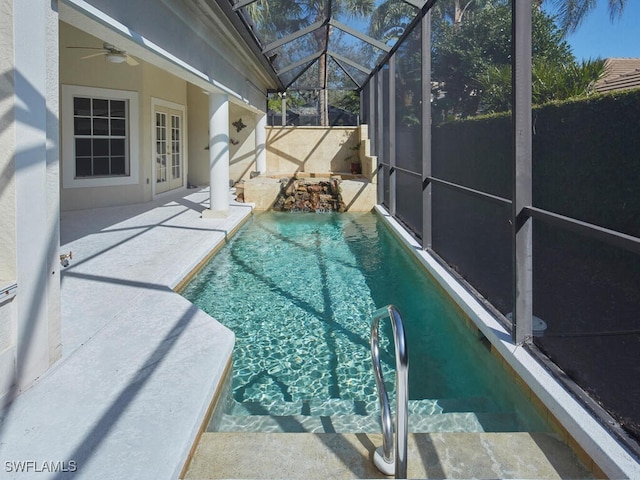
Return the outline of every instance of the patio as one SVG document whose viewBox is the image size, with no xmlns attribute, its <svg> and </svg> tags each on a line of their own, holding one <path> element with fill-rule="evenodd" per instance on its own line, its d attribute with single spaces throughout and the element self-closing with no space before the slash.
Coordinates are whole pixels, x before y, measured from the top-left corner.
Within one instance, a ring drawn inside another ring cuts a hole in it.
<svg viewBox="0 0 640 480">
<path fill-rule="evenodd" d="M 205 189 L 137 205 L 65 212 L 61 222 L 62 252 L 73 251 L 73 258 L 62 274 L 62 359 L 3 411 L 0 431 L 2 458 L 6 460 L 5 471 L 27 479 L 26 471 L 43 479 L 42 472 L 59 466 L 51 478 L 70 476 L 77 470 L 84 478 L 101 479 L 123 478 L 150 479 L 178 477 L 231 355 L 234 335 L 172 290 L 202 260 L 251 214 L 251 205 L 231 203 L 229 216 L 224 219 L 201 219 L 200 215 L 209 198 Z M 23 462 L 22 472 L 17 462 Z"/>
</svg>

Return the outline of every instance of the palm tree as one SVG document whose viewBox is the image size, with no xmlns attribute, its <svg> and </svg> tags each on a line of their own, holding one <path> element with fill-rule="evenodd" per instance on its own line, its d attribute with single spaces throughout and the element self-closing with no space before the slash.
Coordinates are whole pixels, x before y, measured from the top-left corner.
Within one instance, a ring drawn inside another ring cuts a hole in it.
<svg viewBox="0 0 640 480">
<path fill-rule="evenodd" d="M 551 5 L 557 9 L 560 27 L 565 31 L 571 33 L 577 29 L 586 17 L 596 6 L 598 0 L 549 0 Z M 628 0 L 608 0 L 608 5 L 611 22 L 621 16 Z"/>
<path fill-rule="evenodd" d="M 369 35 L 380 40 L 385 43 L 397 41 L 404 32 L 410 22 L 416 16 L 416 8 L 407 3 L 387 0 L 378 7 L 375 10 L 371 16 L 369 27 Z"/>
<path fill-rule="evenodd" d="M 293 33 L 313 23 L 326 21 L 329 13 L 333 17 L 343 14 L 353 18 L 362 17 L 372 14 L 375 4 L 374 0 L 285 0 L 277 2 L 258 2 L 254 4 L 251 13 L 254 20 L 259 22 L 262 28 L 275 34 L 280 38 Z M 328 125 L 328 97 L 327 93 L 328 59 L 326 42 L 328 34 L 326 28 L 332 28 L 327 25 L 325 28 L 318 28 L 308 37 L 313 51 L 322 53 L 318 60 L 318 81 L 320 89 L 319 101 L 320 121 L 322 126 Z"/>
<path fill-rule="evenodd" d="M 466 13 L 474 8 L 480 6 L 481 8 L 483 2 L 476 0 L 446 0 L 448 1 L 436 3 L 436 9 L 440 9 L 443 11 L 444 15 L 452 24 L 456 25 L 461 23 Z"/>
</svg>

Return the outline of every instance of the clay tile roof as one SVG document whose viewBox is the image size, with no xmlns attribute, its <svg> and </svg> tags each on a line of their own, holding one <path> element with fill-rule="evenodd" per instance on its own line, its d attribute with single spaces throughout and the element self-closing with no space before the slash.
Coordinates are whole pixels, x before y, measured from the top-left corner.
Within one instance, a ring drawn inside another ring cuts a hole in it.
<svg viewBox="0 0 640 480">
<path fill-rule="evenodd" d="M 607 92 L 609 91 L 636 88 L 640 88 L 640 58 L 610 58 L 605 61 L 605 76 L 595 84 L 595 90 L 599 92 Z"/>
</svg>

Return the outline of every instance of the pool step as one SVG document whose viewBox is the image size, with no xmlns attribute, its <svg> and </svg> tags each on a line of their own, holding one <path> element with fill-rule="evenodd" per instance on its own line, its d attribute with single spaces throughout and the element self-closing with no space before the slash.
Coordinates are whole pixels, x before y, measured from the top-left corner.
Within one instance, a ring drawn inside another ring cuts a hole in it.
<svg viewBox="0 0 640 480">
<path fill-rule="evenodd" d="M 278 416 L 299 415 L 322 416 L 347 415 L 364 415 L 379 414 L 379 403 L 375 401 L 366 401 L 335 399 L 327 399 L 322 401 L 314 400 L 301 400 L 293 402 L 285 402 L 281 401 L 268 403 L 248 402 L 235 402 L 228 408 L 227 413 L 231 415 L 274 415 Z M 486 397 L 471 397 L 462 399 L 456 398 L 431 400 L 433 399 L 410 400 L 408 406 L 409 413 L 413 413 L 427 415 L 451 412 L 494 412 L 498 410 L 491 400 Z"/>
<path fill-rule="evenodd" d="M 276 432 L 283 433 L 287 432 L 330 433 L 375 433 L 381 431 L 380 416 L 373 415 L 345 415 L 323 416 L 293 415 L 282 416 L 270 415 L 224 415 L 218 426 L 208 431 L 215 431 Z M 516 416 L 510 413 L 453 412 L 427 415 L 419 414 L 410 414 L 408 423 L 410 432 L 422 433 L 443 432 L 494 432 L 517 431 L 518 427 Z"/>
<path fill-rule="evenodd" d="M 183 479 L 241 479 L 303 478 L 307 480 L 326 479 L 338 480 L 360 478 L 386 478 L 377 471 L 371 460 L 374 451 L 382 442 L 381 434 L 362 434 L 250 433 L 233 432 L 229 433 L 203 433 Z M 408 434 L 408 478 L 461 478 L 494 479 L 498 478 L 577 479 L 593 478 L 567 446 L 554 434 L 514 432 L 508 433 L 450 433 Z"/>
<path fill-rule="evenodd" d="M 373 433 L 381 431 L 379 405 L 374 401 L 369 402 L 338 399 L 328 399 L 323 401 L 312 400 L 306 401 L 262 403 L 248 402 L 234 402 L 227 408 L 228 413 L 214 418 L 207 431 L 297 432 L 350 433 Z M 409 421 L 409 431 L 414 432 L 500 432 L 520 430 L 517 417 L 512 413 L 499 412 L 493 403 L 488 399 L 481 396 L 463 399 L 411 400 L 408 405 Z"/>
</svg>

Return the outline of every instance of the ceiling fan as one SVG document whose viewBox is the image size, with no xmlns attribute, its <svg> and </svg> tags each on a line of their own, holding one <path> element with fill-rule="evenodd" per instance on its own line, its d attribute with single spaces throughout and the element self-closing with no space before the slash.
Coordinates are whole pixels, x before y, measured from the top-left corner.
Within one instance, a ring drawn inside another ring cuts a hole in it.
<svg viewBox="0 0 640 480">
<path fill-rule="evenodd" d="M 67 48 L 85 49 L 90 50 L 101 50 L 100 52 L 81 57 L 81 59 L 86 59 L 103 55 L 110 63 L 121 63 L 126 62 L 128 65 L 135 66 L 139 64 L 139 62 L 129 55 L 128 55 L 126 51 L 117 49 L 116 47 L 108 43 L 104 43 L 103 48 L 95 47 L 76 47 L 72 46 Z"/>
</svg>

